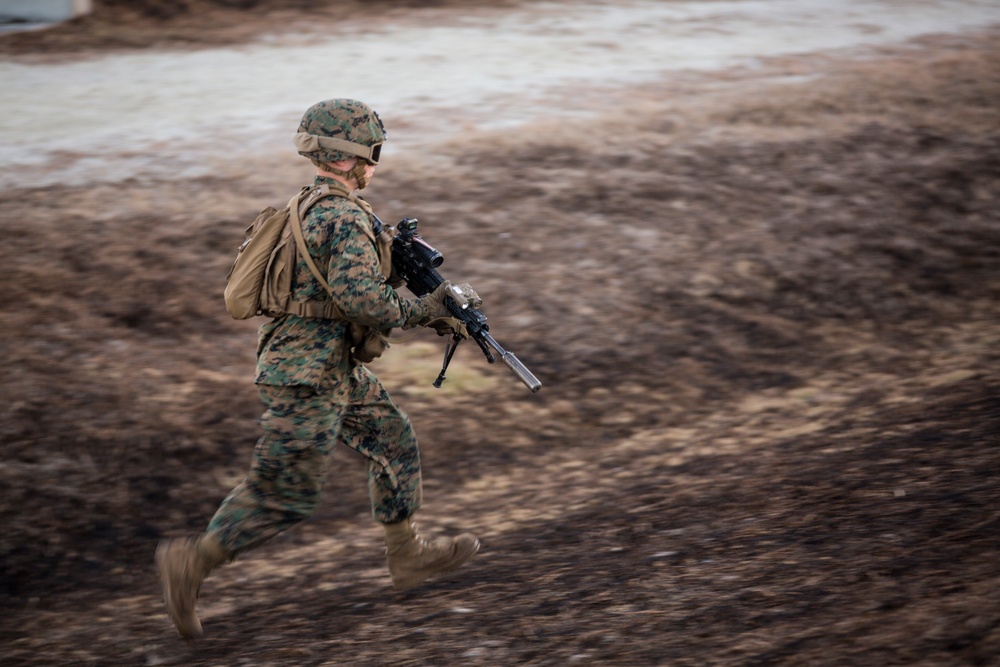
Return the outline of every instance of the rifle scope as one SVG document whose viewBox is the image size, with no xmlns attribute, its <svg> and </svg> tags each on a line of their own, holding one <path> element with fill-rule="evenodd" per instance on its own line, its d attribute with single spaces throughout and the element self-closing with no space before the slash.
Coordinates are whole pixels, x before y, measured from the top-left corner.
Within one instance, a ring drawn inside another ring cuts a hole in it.
<svg viewBox="0 0 1000 667">
<path fill-rule="evenodd" d="M 425 262 L 432 268 L 438 268 L 443 263 L 444 259 L 443 255 L 419 236 L 418 221 L 416 218 L 405 218 L 396 225 L 397 235 L 401 237 L 407 242 L 412 244 L 413 251 L 419 254 L 421 259 Z"/>
</svg>

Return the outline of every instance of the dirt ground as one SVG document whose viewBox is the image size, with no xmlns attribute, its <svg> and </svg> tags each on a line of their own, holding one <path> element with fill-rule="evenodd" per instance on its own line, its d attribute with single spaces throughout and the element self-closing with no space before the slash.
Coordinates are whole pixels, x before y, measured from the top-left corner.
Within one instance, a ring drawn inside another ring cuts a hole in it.
<svg viewBox="0 0 1000 667">
<path fill-rule="evenodd" d="M 426 486 L 422 525 L 435 531 L 474 530 L 484 549 L 468 567 L 409 593 L 392 592 L 368 508 L 361 462 L 342 452 L 317 516 L 210 577 L 201 593 L 206 639 L 189 644 L 177 639 L 162 608 L 151 556 L 159 537 L 199 532 L 246 467 L 257 432 L 258 399 L 251 383 L 256 322 L 233 322 L 222 309 L 221 285 L 245 225 L 264 204 L 286 199 L 297 178 L 265 163 L 206 178 L 0 192 L 3 359 L 0 482 L 0 661 L 5 665 L 922 665 L 938 667 L 1000 663 L 1000 30 L 885 47 L 877 58 L 814 58 L 808 79 L 778 83 L 755 69 L 676 77 L 662 86 L 637 88 L 602 122 L 552 119 L 514 137 L 485 133 L 437 158 L 431 178 L 411 156 L 381 170 L 369 197 L 384 219 L 414 214 L 446 259 L 442 272 L 477 286 L 495 335 L 546 384 L 534 395 L 467 342 L 441 391 L 431 388 L 444 344 L 426 331 L 372 366 L 412 417 L 421 441 Z M 173 43 L 209 44 L 232 36 L 220 27 L 240 3 L 187 3 L 101 4 L 99 14 L 54 30 L 0 38 L 2 53 L 60 55 L 149 44 L 142 33 L 160 21 Z M 766 73 L 797 75 L 803 61 L 789 58 L 765 62 Z M 594 127 L 616 127 L 631 140 L 606 142 Z M 188 7 L 180 16 L 157 14 L 156 7 Z M 238 39 L 264 27 L 243 20 Z M 398 17 L 421 9 L 386 3 Z"/>
</svg>

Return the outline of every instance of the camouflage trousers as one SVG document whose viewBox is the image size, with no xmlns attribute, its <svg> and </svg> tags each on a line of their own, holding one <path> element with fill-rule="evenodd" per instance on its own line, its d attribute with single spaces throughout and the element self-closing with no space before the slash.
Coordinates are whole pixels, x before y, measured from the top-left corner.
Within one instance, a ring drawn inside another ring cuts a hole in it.
<svg viewBox="0 0 1000 667">
<path fill-rule="evenodd" d="M 408 518 L 419 508 L 421 501 L 420 459 L 416 438 L 407 415 L 395 405 L 376 377 L 364 366 L 356 366 L 348 383 L 331 390 L 302 386 L 258 386 L 266 409 L 261 420 L 264 434 L 256 445 L 249 474 L 227 496 L 210 522 L 207 532 L 214 535 L 233 556 L 259 545 L 309 517 L 317 506 L 329 470 L 333 448 L 341 442 L 367 459 L 368 485 L 373 517 L 381 523 L 394 523 Z"/>
</svg>

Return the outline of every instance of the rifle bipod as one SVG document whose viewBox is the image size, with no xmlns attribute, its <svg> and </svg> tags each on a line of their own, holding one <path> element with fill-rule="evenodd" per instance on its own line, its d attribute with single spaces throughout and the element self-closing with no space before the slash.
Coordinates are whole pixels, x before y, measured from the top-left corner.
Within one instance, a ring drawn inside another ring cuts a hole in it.
<svg viewBox="0 0 1000 667">
<path fill-rule="evenodd" d="M 440 372 L 433 384 L 434 388 L 440 388 L 446 377 L 446 371 L 459 344 L 464 337 L 456 332 L 446 346 L 444 356 L 442 367 Z"/>
<path fill-rule="evenodd" d="M 443 362 L 441 371 L 432 386 L 439 389 L 446 378 L 446 371 L 454 355 L 459 343 L 467 337 L 459 333 L 454 333 L 451 340 L 446 345 Z M 487 359 L 488 363 L 494 363 L 496 358 L 492 351 L 486 344 L 477 338 L 476 341 L 479 345 Z"/>
</svg>

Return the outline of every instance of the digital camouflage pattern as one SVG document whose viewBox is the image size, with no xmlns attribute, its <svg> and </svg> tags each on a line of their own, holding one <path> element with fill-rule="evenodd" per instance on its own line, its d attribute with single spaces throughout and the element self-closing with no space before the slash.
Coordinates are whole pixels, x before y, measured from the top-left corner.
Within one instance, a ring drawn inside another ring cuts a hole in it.
<svg viewBox="0 0 1000 667">
<path fill-rule="evenodd" d="M 329 468 L 333 449 L 339 441 L 364 456 L 368 464 L 368 484 L 373 516 L 380 523 L 394 523 L 408 518 L 419 508 L 421 500 L 420 461 L 416 438 L 406 414 L 394 404 L 375 376 L 365 366 L 357 366 L 348 380 L 338 387 L 319 390 L 303 386 L 260 386 L 260 394 L 266 407 L 262 420 L 264 435 L 257 443 L 250 472 L 223 502 L 210 523 L 207 532 L 216 538 L 232 556 L 259 545 L 310 516 L 316 508 Z"/>
<path fill-rule="evenodd" d="M 347 319 L 358 324 L 384 330 L 397 327 L 408 328 L 415 326 L 428 316 L 427 307 L 418 300 L 402 299 L 388 283 L 382 271 L 370 218 L 359 204 L 342 197 L 327 197 L 313 206 L 302 221 L 303 235 L 317 265 L 325 274 L 336 301 Z M 289 315 L 264 324 L 259 330 L 256 383 L 275 385 L 306 385 L 319 388 L 340 383 L 348 376 L 354 364 L 350 353 L 349 322 L 334 320 L 306 319 Z M 301 301 L 323 301 L 329 298 L 324 288 L 312 275 L 305 260 L 299 259 L 293 287 L 293 299 Z M 314 184 L 341 188 L 334 179 L 317 177 Z"/>
<path fill-rule="evenodd" d="M 310 107 L 304 114 L 299 126 L 298 132 L 323 137 L 338 138 L 366 146 L 371 146 L 385 141 L 387 136 L 381 120 L 376 112 L 364 103 L 349 99 L 333 99 L 319 102 Z M 341 151 L 319 149 L 312 151 L 299 151 L 300 155 L 321 162 L 333 162 L 347 159 L 351 156 Z"/>
<path fill-rule="evenodd" d="M 373 373 L 352 359 L 349 321 L 302 318 L 286 314 L 259 327 L 256 382 L 266 409 L 262 419 L 264 434 L 256 446 L 250 472 L 224 501 L 207 529 L 234 555 L 262 543 L 308 517 L 316 507 L 328 470 L 331 452 L 339 440 L 368 460 L 368 475 L 373 517 L 382 524 L 400 521 L 414 514 L 421 500 L 419 452 L 416 438 L 406 414 L 396 406 Z M 385 280 L 365 204 L 341 196 L 326 197 L 311 207 L 302 222 L 304 239 L 320 271 L 324 271 L 336 302 L 349 320 L 382 330 L 414 327 L 428 316 L 428 306 L 417 300 L 402 299 Z M 322 301 L 331 298 L 300 257 L 293 286 L 294 300 Z M 347 191 L 333 179 L 317 176 L 314 185 Z"/>
</svg>

